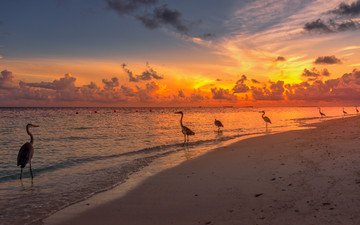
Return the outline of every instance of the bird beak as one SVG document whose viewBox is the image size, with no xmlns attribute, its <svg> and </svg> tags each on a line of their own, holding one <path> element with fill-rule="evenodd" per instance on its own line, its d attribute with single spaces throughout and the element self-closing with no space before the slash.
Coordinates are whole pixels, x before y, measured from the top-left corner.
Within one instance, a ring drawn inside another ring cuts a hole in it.
<svg viewBox="0 0 360 225">
<path fill-rule="evenodd" d="M 33 127 L 40 127 L 37 125 L 30 125 Z"/>
<path fill-rule="evenodd" d="M 175 114 L 180 114 L 180 112 L 175 112 Z"/>
</svg>

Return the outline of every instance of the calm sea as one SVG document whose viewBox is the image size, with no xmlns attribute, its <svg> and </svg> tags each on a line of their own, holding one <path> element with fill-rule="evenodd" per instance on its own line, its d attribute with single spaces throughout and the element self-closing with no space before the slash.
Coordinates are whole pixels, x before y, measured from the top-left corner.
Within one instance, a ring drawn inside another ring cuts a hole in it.
<svg viewBox="0 0 360 225">
<path fill-rule="evenodd" d="M 197 134 L 190 137 L 190 142 L 186 149 L 191 152 L 208 151 L 222 144 L 252 135 L 259 135 L 275 132 L 296 129 L 305 124 L 321 121 L 317 108 L 313 107 L 286 108 L 282 107 L 274 108 L 141 108 L 0 108 L 0 224 L 27 224 L 45 217 L 58 210 L 88 197 L 95 193 L 125 182 L 130 174 L 152 164 L 158 163 L 157 159 L 161 158 L 163 163 L 169 155 L 174 153 L 184 151 L 183 138 L 179 124 L 180 115 L 173 113 L 180 110 L 184 111 L 184 124 L 193 130 Z M 25 168 L 22 183 L 19 179 L 20 168 L 15 165 L 19 148 L 30 139 L 24 128 L 27 123 L 38 124 L 40 128 L 33 128 L 35 154 L 32 162 L 35 179 L 31 182 L 28 166 Z M 342 115 L 342 108 L 330 107 L 322 109 L 329 116 L 325 119 L 337 118 Z M 258 110 L 265 110 L 273 123 L 267 130 Z M 214 124 L 214 118 L 222 121 L 225 126 L 222 133 L 217 133 Z M 349 113 L 354 113 L 354 108 L 347 108 Z"/>
</svg>

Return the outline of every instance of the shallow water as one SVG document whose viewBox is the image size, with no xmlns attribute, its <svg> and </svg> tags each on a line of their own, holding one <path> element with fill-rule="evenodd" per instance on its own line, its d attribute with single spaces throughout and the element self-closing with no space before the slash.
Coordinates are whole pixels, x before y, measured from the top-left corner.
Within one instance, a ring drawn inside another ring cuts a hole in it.
<svg viewBox="0 0 360 225">
<path fill-rule="evenodd" d="M 277 107 L 275 108 L 264 108 L 273 123 L 266 129 L 258 108 L 114 108 L 0 108 L 0 212 L 0 224 L 26 224 L 45 217 L 49 214 L 100 191 L 108 189 L 117 184 L 124 182 L 131 173 L 139 171 L 159 157 L 166 157 L 175 152 L 183 151 L 183 138 L 179 124 L 180 115 L 173 113 L 179 110 L 185 111 L 184 124 L 193 130 L 197 134 L 190 137 L 190 142 L 186 150 L 192 152 L 209 150 L 225 142 L 253 135 L 296 129 L 302 125 L 342 116 L 342 109 L 334 107 L 322 108 L 329 117 L 320 119 L 317 108 L 311 107 L 288 108 Z M 38 124 L 40 128 L 33 128 L 35 154 L 32 163 L 35 177 L 32 183 L 29 177 L 28 167 L 25 168 L 22 182 L 18 179 L 20 170 L 16 165 L 16 159 L 18 151 L 22 144 L 29 140 L 24 127 L 28 123 Z M 214 118 L 221 120 L 225 127 L 221 133 L 216 132 Z M 355 110 L 348 108 L 349 113 Z"/>
</svg>

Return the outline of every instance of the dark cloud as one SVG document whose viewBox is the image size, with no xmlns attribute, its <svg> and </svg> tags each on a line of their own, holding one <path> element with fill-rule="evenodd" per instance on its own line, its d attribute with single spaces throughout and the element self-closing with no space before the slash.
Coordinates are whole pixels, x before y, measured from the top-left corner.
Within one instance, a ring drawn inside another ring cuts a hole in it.
<svg viewBox="0 0 360 225">
<path fill-rule="evenodd" d="M 278 56 L 275 60 L 277 62 L 282 62 L 286 61 L 286 58 L 282 56 Z"/>
<path fill-rule="evenodd" d="M 320 19 L 317 19 L 317 20 L 310 22 L 306 23 L 304 26 L 304 30 L 311 32 L 328 33 L 333 31 L 330 26 L 325 23 L 325 22 Z"/>
<path fill-rule="evenodd" d="M 356 16 L 360 15 L 360 0 L 358 0 L 349 4 L 344 2 L 340 3 L 338 7 L 334 10 L 331 11 L 332 13 L 343 16 Z"/>
<path fill-rule="evenodd" d="M 352 19 L 346 20 L 336 21 L 335 19 L 331 19 L 327 21 L 324 21 L 320 19 L 314 21 L 306 23 L 303 29 L 309 32 L 322 33 L 327 33 L 342 32 L 347 31 L 356 30 L 360 28 L 360 24 L 358 22 L 351 20 Z"/>
<path fill-rule="evenodd" d="M 310 69 L 310 70 L 305 68 L 302 74 L 302 76 L 307 78 L 309 82 L 310 81 L 314 81 L 320 79 L 324 78 L 322 77 L 327 77 L 331 75 L 327 68 L 322 69 L 324 70 L 319 70 L 315 68 Z"/>
<path fill-rule="evenodd" d="M 331 56 L 321 56 L 317 58 L 314 62 L 314 64 L 340 64 L 342 63 L 340 59 L 339 59 L 333 55 Z"/>
<path fill-rule="evenodd" d="M 158 80 L 164 79 L 163 78 L 163 76 L 162 76 L 156 72 L 153 68 L 150 67 L 148 63 L 147 64 L 147 69 L 140 74 L 138 75 L 134 75 L 132 71 L 131 71 L 127 68 L 126 64 L 122 64 L 123 70 L 125 71 L 129 78 L 129 81 L 132 82 L 149 81 L 153 79 Z"/>
<path fill-rule="evenodd" d="M 184 34 L 188 33 L 189 28 L 185 25 L 182 18 L 182 14 L 177 10 L 168 8 L 167 5 L 165 5 L 155 8 L 151 14 L 142 15 L 137 17 L 143 24 L 146 28 L 153 29 L 158 28 L 164 25 L 169 26 L 173 28 L 180 33 Z"/>
<path fill-rule="evenodd" d="M 175 9 L 171 9 L 166 5 L 159 5 L 157 0 L 106 0 L 108 7 L 116 12 L 120 15 L 128 15 L 132 16 L 141 22 L 146 28 L 150 29 L 154 29 L 166 26 L 176 30 L 178 32 L 184 34 L 188 34 L 189 28 L 185 23 L 181 12 Z M 150 8 L 151 6 L 151 10 L 140 10 L 143 8 Z M 203 35 L 209 38 L 210 34 L 205 34 Z"/>
<path fill-rule="evenodd" d="M 242 75 L 242 76 L 236 83 L 232 90 L 233 90 L 234 93 L 245 93 L 251 89 L 245 84 L 245 81 L 247 81 L 247 79 L 246 75 Z"/>
<path fill-rule="evenodd" d="M 336 9 L 328 11 L 332 14 L 335 14 L 336 16 L 326 21 L 321 20 L 323 19 L 318 19 L 314 21 L 306 23 L 304 26 L 304 30 L 311 32 L 326 33 L 340 32 L 356 30 L 360 29 L 360 25 L 358 21 L 351 19 L 360 15 L 360 0 L 358 0 L 349 4 L 345 2 L 340 3 Z"/>
<path fill-rule="evenodd" d="M 140 8 L 155 5 L 158 1 L 156 0 L 105 0 L 109 8 L 115 11 L 121 15 L 122 15 L 130 14 L 136 11 Z"/>
<path fill-rule="evenodd" d="M 211 90 L 213 99 L 219 100 L 223 100 L 236 101 L 237 99 L 237 97 L 233 94 L 229 91 L 231 90 L 220 88 L 212 88 Z"/>
</svg>

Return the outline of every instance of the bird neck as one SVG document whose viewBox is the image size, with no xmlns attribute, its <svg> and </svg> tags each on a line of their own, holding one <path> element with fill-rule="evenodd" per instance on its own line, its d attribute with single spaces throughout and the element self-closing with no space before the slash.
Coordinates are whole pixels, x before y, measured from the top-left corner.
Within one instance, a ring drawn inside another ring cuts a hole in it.
<svg viewBox="0 0 360 225">
<path fill-rule="evenodd" d="M 183 114 L 181 114 L 180 123 L 180 124 L 183 128 L 183 122 L 182 124 L 183 118 Z"/>
<path fill-rule="evenodd" d="M 265 112 L 263 112 L 262 116 L 264 119 L 265 115 Z"/>
<path fill-rule="evenodd" d="M 34 140 L 33 136 L 29 129 L 29 127 L 26 127 L 27 134 L 30 136 L 30 144 L 33 144 Z"/>
</svg>

